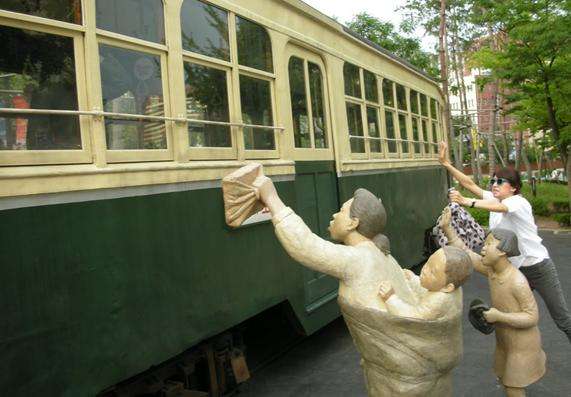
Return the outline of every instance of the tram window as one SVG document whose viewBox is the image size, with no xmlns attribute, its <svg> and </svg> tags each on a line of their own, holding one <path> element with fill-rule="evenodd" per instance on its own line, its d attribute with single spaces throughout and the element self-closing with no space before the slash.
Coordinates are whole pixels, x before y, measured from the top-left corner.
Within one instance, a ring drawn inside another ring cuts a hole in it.
<svg viewBox="0 0 571 397">
<path fill-rule="evenodd" d="M 315 148 L 328 148 L 327 140 L 326 127 L 323 86 L 321 70 L 318 65 L 308 62 L 308 70 L 310 91 L 314 138 Z"/>
<path fill-rule="evenodd" d="M 437 123 L 435 122 L 432 123 L 432 127 L 431 142 L 433 143 L 437 142 L 437 140 L 439 135 L 439 131 L 437 127 Z M 431 149 L 431 153 L 434 153 L 434 145 L 432 145 Z"/>
<path fill-rule="evenodd" d="M 165 43 L 163 2 L 160 0 L 96 0 L 96 23 L 98 28 L 144 40 L 159 43 Z"/>
<path fill-rule="evenodd" d="M 397 151 L 396 141 L 394 141 L 395 137 L 394 114 L 394 112 L 390 111 L 385 111 L 386 128 L 386 132 L 388 141 L 388 148 L 389 152 L 394 153 L 398 152 Z"/>
<path fill-rule="evenodd" d="M 241 75 L 240 78 L 240 90 L 241 104 L 243 123 L 250 124 L 272 126 L 273 120 L 270 87 L 269 81 L 259 79 Z M 270 129 L 265 129 L 245 127 L 244 134 L 245 148 L 248 150 L 275 150 L 274 130 Z"/>
<path fill-rule="evenodd" d="M 304 68 L 304 64 L 302 59 L 295 57 L 291 57 L 289 63 L 288 69 L 289 73 L 290 92 L 294 131 L 294 135 L 295 147 L 304 148 L 311 148 L 310 126 L 310 122 L 308 114 L 306 92 Z"/>
<path fill-rule="evenodd" d="M 435 99 L 431 99 L 431 115 L 432 119 L 436 120 L 437 118 L 437 114 L 438 104 L 436 100 Z"/>
<path fill-rule="evenodd" d="M 352 64 L 346 62 L 344 65 L 344 69 L 343 72 L 344 78 L 345 94 L 352 97 L 361 98 L 361 86 L 359 72 L 359 68 Z"/>
<path fill-rule="evenodd" d="M 0 0 L 0 9 L 36 16 L 77 24 L 82 24 L 82 17 L 81 0 L 69 0 L 65 1 L 59 0 L 28 1 L 16 0 Z"/>
<path fill-rule="evenodd" d="M 380 138 L 380 132 L 378 118 L 378 112 L 377 108 L 371 107 L 367 107 L 367 117 L 368 133 L 370 138 Z M 370 147 L 370 152 L 381 153 L 381 143 L 379 139 L 369 139 Z"/>
<path fill-rule="evenodd" d="M 396 84 L 396 88 L 397 98 L 398 108 L 401 110 L 406 110 L 408 109 L 406 97 L 406 92 L 405 87 L 399 84 Z"/>
<path fill-rule="evenodd" d="M 22 109 L 77 110 L 78 106 L 76 86 L 76 75 L 74 63 L 74 47 L 72 38 L 3 26 L 0 26 L 0 103 L 0 107 Z M 78 116 L 46 115 L 21 115 L 0 116 L 0 150 L 43 150 L 82 149 Z"/>
<path fill-rule="evenodd" d="M 184 64 L 187 117 L 193 119 L 228 122 L 229 118 L 227 85 L 225 71 L 185 62 Z M 194 123 L 188 123 L 190 147 L 228 147 L 232 145 L 229 126 Z"/>
<path fill-rule="evenodd" d="M 420 138 L 419 132 L 420 126 L 420 122 L 418 118 L 413 116 L 412 121 L 412 131 L 414 144 L 413 145 L 413 150 L 416 154 L 421 152 L 420 142 L 419 144 Z"/>
<path fill-rule="evenodd" d="M 407 142 L 408 138 L 407 131 L 407 127 L 406 116 L 402 114 L 399 114 L 399 123 L 400 139 L 403 140 L 402 143 L 402 152 L 405 153 L 409 153 L 409 142 Z"/>
<path fill-rule="evenodd" d="M 384 79 L 382 83 L 383 96 L 384 100 L 384 105 L 387 106 L 394 107 L 394 99 L 393 86 L 393 82 L 387 79 Z"/>
<path fill-rule="evenodd" d="M 421 93 L 420 98 L 421 112 L 423 116 L 428 116 L 428 100 L 426 95 Z"/>
<path fill-rule="evenodd" d="M 428 124 L 426 120 L 422 120 L 422 127 L 425 144 L 425 154 L 427 154 L 430 152 L 429 133 L 428 128 Z"/>
<path fill-rule="evenodd" d="M 270 37 L 264 27 L 238 16 L 236 18 L 236 29 L 238 53 L 238 61 L 240 65 L 246 66 L 269 72 L 273 71 L 271 43 Z"/>
<path fill-rule="evenodd" d="M 411 111 L 415 114 L 419 114 L 418 96 L 418 92 L 413 90 L 411 90 L 410 93 Z"/>
<path fill-rule="evenodd" d="M 363 128 L 361 113 L 361 107 L 360 105 L 347 102 L 346 105 L 346 110 L 347 114 L 350 139 L 351 152 L 356 153 L 365 153 L 365 148 L 364 139 L 358 137 L 364 137 Z"/>
<path fill-rule="evenodd" d="M 216 7 L 202 2 L 198 0 L 185 0 L 181 9 L 181 21 L 182 43 L 183 49 L 205 55 L 229 61 L 230 60 L 229 47 L 228 17 L 227 12 Z"/>
<path fill-rule="evenodd" d="M 364 76 L 365 96 L 366 100 L 374 102 L 378 102 L 378 94 L 377 83 L 376 78 L 374 74 L 364 69 Z"/>
<path fill-rule="evenodd" d="M 157 116 L 164 116 L 164 110 L 160 60 L 159 56 L 100 44 L 99 48 L 103 104 L 105 112 L 124 113 Z M 107 148 L 115 150 L 152 149 L 166 149 L 166 132 L 164 122 L 124 119 L 106 117 L 105 124 Z"/>
</svg>

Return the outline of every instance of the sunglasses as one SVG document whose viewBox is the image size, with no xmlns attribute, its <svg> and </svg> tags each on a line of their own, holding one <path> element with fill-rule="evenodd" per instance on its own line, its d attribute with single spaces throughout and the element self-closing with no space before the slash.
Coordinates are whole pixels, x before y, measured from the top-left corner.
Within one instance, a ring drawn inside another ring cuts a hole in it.
<svg viewBox="0 0 571 397">
<path fill-rule="evenodd" d="M 499 186 L 505 183 L 510 183 L 510 180 L 509 180 L 505 178 L 491 178 L 489 182 L 490 186 L 496 184 Z"/>
</svg>

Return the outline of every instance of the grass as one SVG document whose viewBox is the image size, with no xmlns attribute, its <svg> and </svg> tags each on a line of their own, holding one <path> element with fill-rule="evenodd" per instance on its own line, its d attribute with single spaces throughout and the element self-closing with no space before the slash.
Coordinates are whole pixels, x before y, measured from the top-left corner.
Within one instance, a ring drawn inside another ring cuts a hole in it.
<svg viewBox="0 0 571 397">
<path fill-rule="evenodd" d="M 522 194 L 531 204 L 534 215 L 539 216 L 548 217 L 558 222 L 562 226 L 569 226 L 570 220 L 570 209 L 568 189 L 566 185 L 546 182 L 537 184 L 537 193 L 536 197 L 533 196 L 530 185 L 526 183 L 522 186 Z M 485 210 L 476 208 L 468 208 L 468 210 L 475 220 L 483 226 L 488 227 L 489 212 Z M 460 191 L 465 197 L 474 197 L 470 192 L 462 188 Z"/>
</svg>

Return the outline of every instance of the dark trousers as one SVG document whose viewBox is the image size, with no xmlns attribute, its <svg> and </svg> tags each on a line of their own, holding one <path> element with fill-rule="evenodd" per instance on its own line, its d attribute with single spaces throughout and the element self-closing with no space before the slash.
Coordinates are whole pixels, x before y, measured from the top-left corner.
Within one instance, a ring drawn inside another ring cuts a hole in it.
<svg viewBox="0 0 571 397">
<path fill-rule="evenodd" d="M 552 260 L 548 258 L 534 265 L 526 267 L 520 267 L 519 269 L 525 276 L 533 289 L 537 291 L 544 301 L 552 318 L 559 329 L 563 330 L 571 343 L 571 315 L 567 306 L 563 293 L 556 268 Z"/>
</svg>

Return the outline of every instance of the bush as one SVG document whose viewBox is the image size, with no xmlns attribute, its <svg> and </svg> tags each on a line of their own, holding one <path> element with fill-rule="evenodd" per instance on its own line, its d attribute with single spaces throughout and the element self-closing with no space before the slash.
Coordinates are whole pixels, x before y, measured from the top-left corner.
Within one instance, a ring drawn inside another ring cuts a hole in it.
<svg viewBox="0 0 571 397">
<path fill-rule="evenodd" d="M 571 226 L 571 213 L 558 213 L 553 215 L 553 218 L 558 222 L 560 226 L 568 227 Z"/>
<path fill-rule="evenodd" d="M 550 212 L 548 204 L 546 200 L 542 197 L 531 197 L 529 200 L 532 207 L 532 208 L 534 215 L 543 216 L 549 216 Z"/>
<path fill-rule="evenodd" d="M 466 208 L 468 211 L 476 221 L 478 223 L 482 226 L 484 227 L 488 227 L 489 225 L 489 212 L 483 209 L 477 208 Z"/>
<path fill-rule="evenodd" d="M 570 207 L 569 202 L 567 199 L 563 199 L 557 198 L 556 200 L 555 198 L 551 204 L 552 209 L 554 213 L 565 213 L 570 212 Z"/>
</svg>

